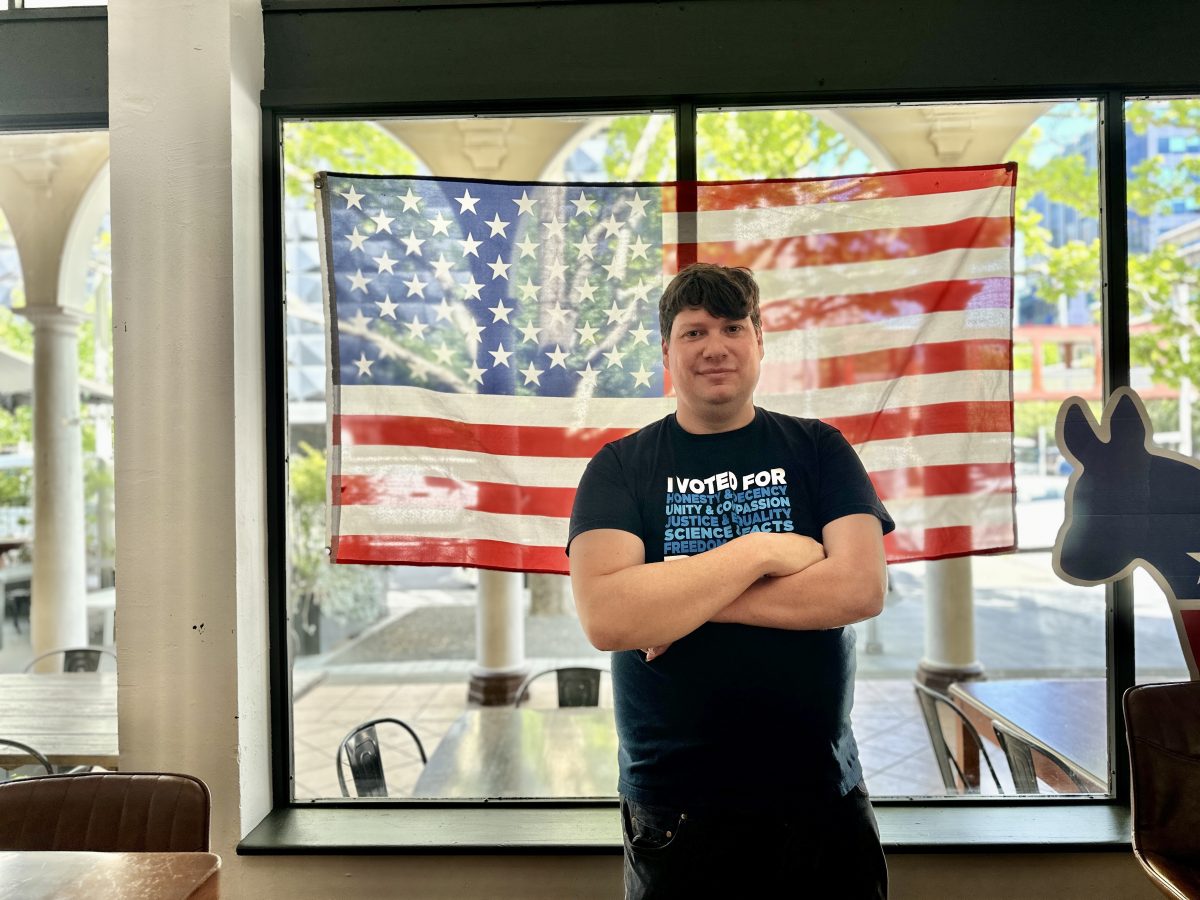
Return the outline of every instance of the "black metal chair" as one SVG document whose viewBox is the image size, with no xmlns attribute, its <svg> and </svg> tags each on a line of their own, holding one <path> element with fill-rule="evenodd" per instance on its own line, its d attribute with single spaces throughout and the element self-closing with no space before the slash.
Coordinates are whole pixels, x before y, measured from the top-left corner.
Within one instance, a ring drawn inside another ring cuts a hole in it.
<svg viewBox="0 0 1200 900">
<path fill-rule="evenodd" d="M 1200 897 L 1200 805 L 1195 801 L 1200 792 L 1200 681 L 1169 684 L 1146 684 L 1127 689 L 1123 699 L 1131 768 L 1132 849 L 1139 863 L 1158 889 L 1171 898 Z"/>
<path fill-rule="evenodd" d="M 116 663 L 116 654 L 106 648 L 98 647 L 79 647 L 77 648 L 62 648 L 49 651 L 38 655 L 28 662 L 24 668 L 25 673 L 31 672 L 38 663 L 42 660 L 61 654 L 63 658 L 62 672 L 67 673 L 94 672 L 98 671 L 101 661 L 105 656 L 110 658 Z"/>
<path fill-rule="evenodd" d="M 351 797 L 344 775 L 343 756 L 348 761 L 356 791 L 358 797 L 387 797 L 388 793 L 378 735 L 376 725 L 388 723 L 398 726 L 408 733 L 416 744 L 422 763 L 427 763 L 427 756 L 421 741 L 413 729 L 403 721 L 390 717 L 383 717 L 361 723 L 349 732 L 339 745 L 336 758 L 337 776 L 342 796 Z"/>
<path fill-rule="evenodd" d="M 1045 745 L 1032 742 L 1002 722 L 993 719 L 991 723 L 1007 760 L 1013 779 L 1015 790 L 1020 794 L 1037 794 L 1041 792 L 1035 769 L 1035 754 L 1045 759 L 1064 773 L 1081 793 L 1089 793 L 1093 790 L 1078 775 L 1061 756 Z"/>
<path fill-rule="evenodd" d="M 940 709 L 949 712 L 962 733 L 972 742 L 991 776 L 998 793 L 1004 794 L 1003 788 L 977 729 L 950 698 L 915 681 L 913 685 L 926 724 L 937 765 L 947 791 L 960 794 L 979 792 L 980 785 L 968 779 L 947 740 L 943 729 Z"/>
<path fill-rule="evenodd" d="M 30 767 L 35 765 L 42 767 L 47 775 L 54 774 L 54 767 L 44 755 L 33 747 L 15 740 L 0 737 L 0 746 L 4 746 L 14 748 L 29 757 L 31 761 Z M 17 773 L 17 776 L 13 774 L 18 769 L 25 766 L 18 766 L 7 770 L 0 768 L 0 782 L 6 781 L 14 777 L 24 777 L 25 773 Z"/>
<path fill-rule="evenodd" d="M 561 667 L 541 671 L 531 675 L 523 682 L 513 705 L 518 708 L 527 698 L 531 684 L 541 677 L 552 674 L 557 678 L 558 707 L 595 707 L 599 705 L 600 680 L 602 674 L 609 670 L 593 667 Z"/>
</svg>

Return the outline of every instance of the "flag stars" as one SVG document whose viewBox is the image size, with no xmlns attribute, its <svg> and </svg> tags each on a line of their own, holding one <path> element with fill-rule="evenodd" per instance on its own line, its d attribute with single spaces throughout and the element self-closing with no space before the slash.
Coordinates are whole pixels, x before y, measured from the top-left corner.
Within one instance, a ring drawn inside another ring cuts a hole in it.
<svg viewBox="0 0 1200 900">
<path fill-rule="evenodd" d="M 496 306 L 488 308 L 493 315 L 492 324 L 502 321 L 509 323 L 509 315 L 514 309 L 505 306 L 502 298 Z"/>
<path fill-rule="evenodd" d="M 408 289 L 408 293 L 405 297 L 418 296 L 424 299 L 424 290 L 428 283 L 420 280 L 415 273 L 409 281 L 403 282 Z"/>
<path fill-rule="evenodd" d="M 580 386 L 580 390 L 591 391 L 594 389 L 599 372 L 593 369 L 589 360 L 584 369 L 578 370 L 576 374 L 581 378 Z"/>
<path fill-rule="evenodd" d="M 538 302 L 538 293 L 539 287 L 533 283 L 531 279 L 527 279 L 525 286 L 516 286 L 516 289 L 519 294 L 522 301 L 536 303 Z"/>
<path fill-rule="evenodd" d="M 356 192 L 354 186 L 350 185 L 347 191 L 343 192 L 336 192 L 347 201 L 346 209 L 355 208 L 362 210 L 361 201 L 365 195 Z"/>
<path fill-rule="evenodd" d="M 639 278 L 638 284 L 632 291 L 632 295 L 635 301 L 648 302 L 650 292 L 654 286 L 652 283 L 647 282 L 643 279 Z"/>
<path fill-rule="evenodd" d="M 413 255 L 422 256 L 421 247 L 425 241 L 424 239 L 419 239 L 415 236 L 415 232 L 411 230 L 408 237 L 400 239 L 405 246 L 406 256 Z"/>
<path fill-rule="evenodd" d="M 619 233 L 624 223 L 617 222 L 615 214 L 610 214 L 608 219 L 600 223 L 605 230 L 605 237 L 610 237 Z"/>
<path fill-rule="evenodd" d="M 443 296 L 435 310 L 436 321 L 452 321 L 453 310 L 447 301 L 446 297 Z"/>
<path fill-rule="evenodd" d="M 382 274 L 385 270 L 390 274 L 394 274 L 393 269 L 397 261 L 390 258 L 385 250 L 381 257 L 372 258 L 378 268 L 378 274 Z"/>
<path fill-rule="evenodd" d="M 520 250 L 521 258 L 532 257 L 536 259 L 536 252 L 540 244 L 531 240 L 527 234 L 524 240 L 516 243 L 514 246 Z"/>
<path fill-rule="evenodd" d="M 502 365 L 509 368 L 508 358 L 513 355 L 513 351 L 506 351 L 501 341 L 497 346 L 497 349 L 487 351 L 493 358 L 492 368 Z"/>
<path fill-rule="evenodd" d="M 635 383 L 635 387 L 649 387 L 653 373 L 646 370 L 643 363 L 636 372 L 629 373 L 633 376 Z"/>
<path fill-rule="evenodd" d="M 649 346 L 649 335 L 653 333 L 643 325 L 645 323 L 638 322 L 637 327 L 631 330 L 630 334 L 633 338 L 635 343 L 640 343 Z"/>
<path fill-rule="evenodd" d="M 544 266 L 548 280 L 556 279 L 563 280 L 565 272 L 567 267 L 563 264 L 559 258 L 555 258 Z"/>
<path fill-rule="evenodd" d="M 628 315 L 629 311 L 628 309 L 620 307 L 615 299 L 606 313 L 607 319 L 607 324 L 611 325 L 620 321 Z"/>
<path fill-rule="evenodd" d="M 356 226 L 351 234 L 344 236 L 350 243 L 350 247 L 351 251 L 357 250 L 365 252 L 363 246 L 364 242 L 368 239 L 369 236 L 360 234 Z"/>
<path fill-rule="evenodd" d="M 354 318 L 350 322 L 350 326 L 352 330 L 360 332 L 365 332 L 369 330 L 371 320 L 364 314 L 361 308 L 356 310 Z"/>
<path fill-rule="evenodd" d="M 550 221 L 541 223 L 543 228 L 547 229 L 547 237 L 553 237 L 562 238 L 565 227 L 565 223 L 560 222 L 556 214 Z"/>
<path fill-rule="evenodd" d="M 468 384 L 472 383 L 483 384 L 483 375 L 486 370 L 480 367 L 473 361 L 472 364 L 464 369 L 468 380 Z"/>
<path fill-rule="evenodd" d="M 359 369 L 357 373 L 360 378 L 371 376 L 371 367 L 374 363 L 374 360 L 369 360 L 365 355 L 365 351 L 360 351 L 360 358 L 353 363 Z"/>
<path fill-rule="evenodd" d="M 524 384 L 527 386 L 531 384 L 540 386 L 540 376 L 546 370 L 537 369 L 531 361 L 524 370 L 519 370 L 525 379 Z"/>
<path fill-rule="evenodd" d="M 605 368 L 609 368 L 614 366 L 621 367 L 624 354 L 615 347 L 602 354 L 608 361 Z"/>
<path fill-rule="evenodd" d="M 432 228 L 431 236 L 435 236 L 441 234 L 448 237 L 449 233 L 448 229 L 453 220 L 444 218 L 440 210 L 438 210 L 434 218 L 428 220 Z"/>
<path fill-rule="evenodd" d="M 485 328 L 484 326 L 476 325 L 473 320 L 468 323 L 464 321 L 461 326 L 465 339 L 472 343 L 478 343 Z"/>
<path fill-rule="evenodd" d="M 649 259 L 646 254 L 652 245 L 643 241 L 639 234 L 630 246 L 630 259 L 635 259 L 640 258 L 645 260 Z"/>
<path fill-rule="evenodd" d="M 630 206 L 630 219 L 637 217 L 641 217 L 645 215 L 645 207 L 651 201 L 641 199 L 639 193 L 635 192 L 633 199 L 624 201 Z"/>
<path fill-rule="evenodd" d="M 545 354 L 551 359 L 550 369 L 556 366 L 567 368 L 566 361 L 568 353 L 561 350 L 561 346 L 556 343 L 554 351 L 550 351 Z"/>
<path fill-rule="evenodd" d="M 519 330 L 523 336 L 523 340 L 531 342 L 536 346 L 540 344 L 540 339 L 541 329 L 537 327 L 536 323 L 531 322 L 523 326 L 519 326 Z"/>
<path fill-rule="evenodd" d="M 592 241 L 585 235 L 583 239 L 578 242 L 574 242 L 577 252 L 578 258 L 581 259 L 585 258 L 594 259 L 593 252 L 597 245 L 596 242 Z"/>
<path fill-rule="evenodd" d="M 468 212 L 476 213 L 475 206 L 480 198 L 470 196 L 469 189 L 464 189 L 464 195 L 455 199 L 460 205 L 460 214 L 464 214 Z"/>
<path fill-rule="evenodd" d="M 565 325 L 568 311 L 562 307 L 560 303 L 556 302 L 554 306 L 545 310 L 546 315 L 556 324 L 561 325 Z"/>
<path fill-rule="evenodd" d="M 615 259 L 610 263 L 600 266 L 607 272 L 607 280 L 621 280 L 624 269 L 624 260 Z"/>
<path fill-rule="evenodd" d="M 512 263 L 505 263 L 499 253 L 495 261 L 487 264 L 493 271 L 492 279 L 503 278 L 508 281 L 508 269 L 511 268 Z"/>
<path fill-rule="evenodd" d="M 576 217 L 583 214 L 590 214 L 594 212 L 596 201 L 586 197 L 585 193 L 581 190 L 580 194 L 578 199 L 569 201 L 577 208 L 574 214 Z"/>
<path fill-rule="evenodd" d="M 474 239 L 472 234 L 468 232 L 466 239 L 459 241 L 463 248 L 462 253 L 464 260 L 467 255 L 472 255 L 479 258 L 478 249 L 482 242 Z"/>
<path fill-rule="evenodd" d="M 453 351 L 442 341 L 438 347 L 433 350 L 433 354 L 440 364 L 448 367 L 451 363 L 453 356 Z"/>
<path fill-rule="evenodd" d="M 498 235 L 506 239 L 506 229 L 511 222 L 501 220 L 497 212 L 491 221 L 486 222 L 490 229 L 490 233 L 489 237 L 494 237 Z"/>
<path fill-rule="evenodd" d="M 588 300 L 595 301 L 595 296 L 596 286 L 585 280 L 579 285 L 575 289 L 578 296 L 579 300 Z"/>
<path fill-rule="evenodd" d="M 414 194 L 410 185 L 405 196 L 397 198 L 404 204 L 403 211 L 420 211 L 420 204 L 423 198 Z"/>
<path fill-rule="evenodd" d="M 358 290 L 367 293 L 367 286 L 370 282 L 370 279 L 363 275 L 361 269 L 358 269 L 354 275 L 349 276 L 350 282 L 350 288 L 351 292 Z"/>
<path fill-rule="evenodd" d="M 575 330 L 580 336 L 580 344 L 595 343 L 595 336 L 598 329 L 592 326 L 585 321 L 581 326 L 575 328 Z"/>
<path fill-rule="evenodd" d="M 404 327 L 409 330 L 409 336 L 417 340 L 422 340 L 424 332 L 428 329 L 429 325 L 421 321 L 418 314 L 414 314 L 412 321 L 404 323 Z"/>
<path fill-rule="evenodd" d="M 439 281 L 452 279 L 451 273 L 452 265 L 449 261 L 445 260 L 444 254 L 439 254 L 438 260 L 430 263 L 436 277 Z"/>
<path fill-rule="evenodd" d="M 388 217 L 381 208 L 380 212 L 375 216 L 368 218 L 376 223 L 376 234 L 385 232 L 391 234 L 390 224 L 395 221 L 394 217 Z"/>
<path fill-rule="evenodd" d="M 518 215 L 525 214 L 534 215 L 533 206 L 537 201 L 536 199 L 530 199 L 526 191 L 523 190 L 521 198 L 512 200 L 518 206 Z"/>
<path fill-rule="evenodd" d="M 399 305 L 391 300 L 390 295 L 385 295 L 384 301 L 375 301 L 380 310 L 379 314 L 380 318 L 387 317 L 396 319 L 395 311 Z"/>
<path fill-rule="evenodd" d="M 465 292 L 464 299 L 481 299 L 480 292 L 483 286 L 481 283 L 476 282 L 472 275 L 468 281 L 462 284 L 462 286 Z"/>
</svg>

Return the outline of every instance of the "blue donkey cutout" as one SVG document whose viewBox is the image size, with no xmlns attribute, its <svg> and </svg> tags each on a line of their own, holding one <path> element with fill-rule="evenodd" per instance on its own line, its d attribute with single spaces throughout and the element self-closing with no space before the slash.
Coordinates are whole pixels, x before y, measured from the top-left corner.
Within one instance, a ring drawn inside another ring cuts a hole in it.
<svg viewBox="0 0 1200 900">
<path fill-rule="evenodd" d="M 1059 449 L 1075 465 L 1066 490 L 1066 518 L 1058 533 L 1053 556 L 1054 571 L 1066 582 L 1090 586 L 1115 580 L 1130 574 L 1139 564 L 1154 577 L 1166 594 L 1192 680 L 1198 680 L 1197 659 L 1200 655 L 1200 461 L 1154 446 L 1153 431 L 1142 401 L 1131 388 L 1118 388 L 1109 399 L 1098 426 L 1086 403 L 1076 396 L 1065 401 L 1058 414 L 1056 433 Z"/>
</svg>

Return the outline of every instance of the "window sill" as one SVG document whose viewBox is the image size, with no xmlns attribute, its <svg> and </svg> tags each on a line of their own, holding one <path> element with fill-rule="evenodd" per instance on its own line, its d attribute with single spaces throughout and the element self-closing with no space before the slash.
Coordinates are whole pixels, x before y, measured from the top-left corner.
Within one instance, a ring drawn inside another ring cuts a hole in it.
<svg viewBox="0 0 1200 900">
<path fill-rule="evenodd" d="M 619 820 L 613 807 L 487 807 L 457 808 L 416 806 L 361 808 L 307 806 L 274 809 L 236 848 L 239 855 L 489 854 L 493 855 L 618 854 L 622 848 Z M 1107 803 L 1031 803 L 1015 806 L 975 803 L 934 806 L 900 805 L 875 807 L 884 846 L 888 853 L 1130 851 L 1130 819 L 1128 807 Z"/>
</svg>

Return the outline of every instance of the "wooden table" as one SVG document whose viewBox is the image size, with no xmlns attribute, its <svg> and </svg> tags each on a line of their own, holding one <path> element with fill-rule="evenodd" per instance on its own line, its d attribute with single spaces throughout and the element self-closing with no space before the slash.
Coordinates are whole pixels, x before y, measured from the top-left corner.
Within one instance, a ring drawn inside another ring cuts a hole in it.
<svg viewBox="0 0 1200 900">
<path fill-rule="evenodd" d="M 991 723 L 993 719 L 1004 722 L 1033 744 L 1042 744 L 1053 750 L 1097 793 L 1107 793 L 1108 785 L 1107 687 L 1104 679 L 1025 679 L 963 682 L 952 685 L 948 692 L 984 739 L 995 744 L 994 765 L 1004 759 Z M 1064 774 L 1050 764 L 1035 765 L 1039 779 L 1061 792 L 1074 793 L 1079 790 Z M 978 774 L 978 761 L 969 758 L 971 754 L 961 753 L 962 760 Z M 963 741 L 960 751 L 968 745 Z"/>
<path fill-rule="evenodd" d="M 48 757 L 56 765 L 97 765 L 115 769 L 118 762 L 117 720 L 117 674 L 112 672 L 91 673 L 21 674 L 0 674 L 0 736 L 28 744 Z M 0 767 L 29 761 L 12 748 L 0 746 Z"/>
<path fill-rule="evenodd" d="M 568 708 L 545 710 L 506 707 L 467 710 L 451 727 L 428 761 L 414 788 L 414 796 L 432 798 L 611 797 L 617 793 L 617 737 L 611 708 Z"/>
<path fill-rule="evenodd" d="M 0 851 L 0 900 L 77 900 L 81 898 L 104 898 L 108 900 L 184 900 L 216 900 L 219 896 L 219 857 L 211 853 L 126 853 L 55 851 Z"/>
</svg>

